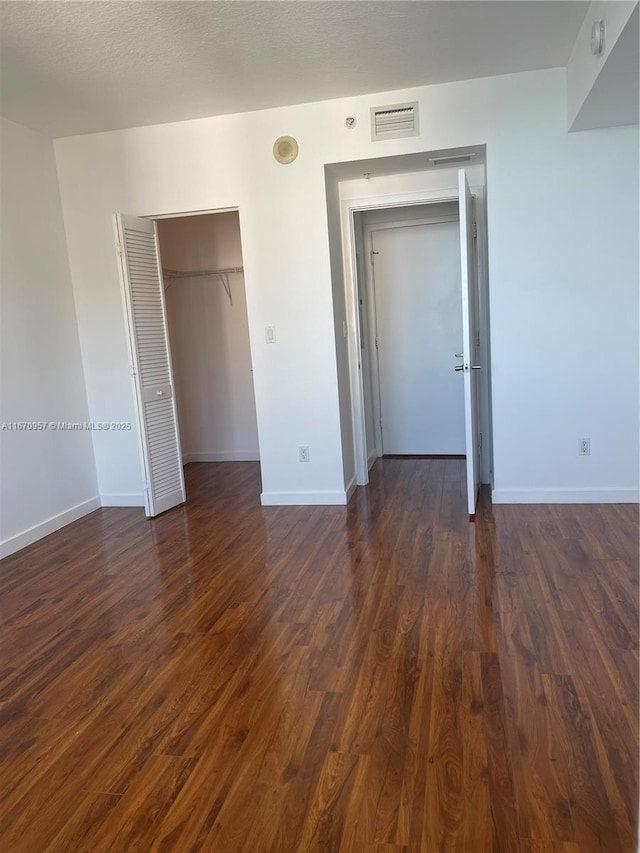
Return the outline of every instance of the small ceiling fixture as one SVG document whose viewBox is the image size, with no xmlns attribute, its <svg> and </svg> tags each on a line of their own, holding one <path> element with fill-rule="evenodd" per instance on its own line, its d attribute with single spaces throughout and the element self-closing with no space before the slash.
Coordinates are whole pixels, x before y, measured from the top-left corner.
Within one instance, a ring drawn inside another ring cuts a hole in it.
<svg viewBox="0 0 640 853">
<path fill-rule="evenodd" d="M 604 49 L 605 27 L 604 20 L 601 19 L 593 23 L 591 33 L 591 38 L 590 45 L 592 54 L 597 56 L 602 54 Z"/>
<path fill-rule="evenodd" d="M 356 123 L 356 118 L 353 116 L 349 116 L 345 118 L 345 126 L 349 129 L 351 129 L 355 127 Z"/>
<path fill-rule="evenodd" d="M 297 142 L 292 136 L 281 136 L 274 142 L 273 149 L 273 155 L 277 162 L 286 165 L 291 163 L 297 158 L 299 151 L 299 147 Z"/>
</svg>

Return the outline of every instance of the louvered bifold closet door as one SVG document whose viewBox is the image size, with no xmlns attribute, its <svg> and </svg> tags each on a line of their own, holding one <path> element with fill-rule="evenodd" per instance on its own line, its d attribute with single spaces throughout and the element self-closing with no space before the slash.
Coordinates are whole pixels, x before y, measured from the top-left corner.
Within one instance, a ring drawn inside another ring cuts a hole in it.
<svg viewBox="0 0 640 853">
<path fill-rule="evenodd" d="M 147 515 L 154 516 L 186 500 L 168 335 L 156 225 L 153 221 L 117 214 L 114 218 L 124 306 L 126 315 L 131 371 L 134 383 L 141 454 L 144 474 L 145 504 Z"/>
</svg>

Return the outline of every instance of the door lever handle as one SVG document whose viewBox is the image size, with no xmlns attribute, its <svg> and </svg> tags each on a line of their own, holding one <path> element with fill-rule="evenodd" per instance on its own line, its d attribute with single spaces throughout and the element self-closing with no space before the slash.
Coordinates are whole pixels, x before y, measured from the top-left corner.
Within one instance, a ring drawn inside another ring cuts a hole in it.
<svg viewBox="0 0 640 853">
<path fill-rule="evenodd" d="M 474 370 L 481 370 L 481 366 L 479 365 L 471 365 L 471 369 Z"/>
<path fill-rule="evenodd" d="M 457 372 L 463 372 L 464 370 L 464 365 L 462 364 L 460 365 L 458 365 L 454 366 L 454 371 Z"/>
</svg>

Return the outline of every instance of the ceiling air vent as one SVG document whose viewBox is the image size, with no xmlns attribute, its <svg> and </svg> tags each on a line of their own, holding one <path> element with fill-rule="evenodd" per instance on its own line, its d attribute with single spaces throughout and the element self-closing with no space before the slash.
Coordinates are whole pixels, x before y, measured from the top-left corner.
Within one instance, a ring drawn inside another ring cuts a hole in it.
<svg viewBox="0 0 640 853">
<path fill-rule="evenodd" d="M 445 164 L 453 165 L 453 164 L 469 162 L 476 156 L 475 153 L 467 153 L 469 154 L 451 155 L 429 158 L 429 161 L 433 166 Z"/>
<path fill-rule="evenodd" d="M 372 141 L 417 136 L 419 132 L 418 113 L 418 102 L 410 102 L 371 109 L 371 119 Z"/>
</svg>

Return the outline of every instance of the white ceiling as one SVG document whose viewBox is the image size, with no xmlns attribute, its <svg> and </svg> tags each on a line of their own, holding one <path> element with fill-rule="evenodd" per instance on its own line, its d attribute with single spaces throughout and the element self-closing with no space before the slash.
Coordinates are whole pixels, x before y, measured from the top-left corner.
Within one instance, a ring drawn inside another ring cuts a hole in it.
<svg viewBox="0 0 640 853">
<path fill-rule="evenodd" d="M 436 83 L 565 65 L 589 4 L 585 2 L 522 2 L 474 0 L 467 2 L 411 0 L 308 0 L 304 2 L 241 2 L 237 0 L 131 0 L 127 2 L 2 0 L 0 7 L 1 71 L 0 110 L 5 117 L 55 136 L 61 136 L 224 114 Z"/>
</svg>

